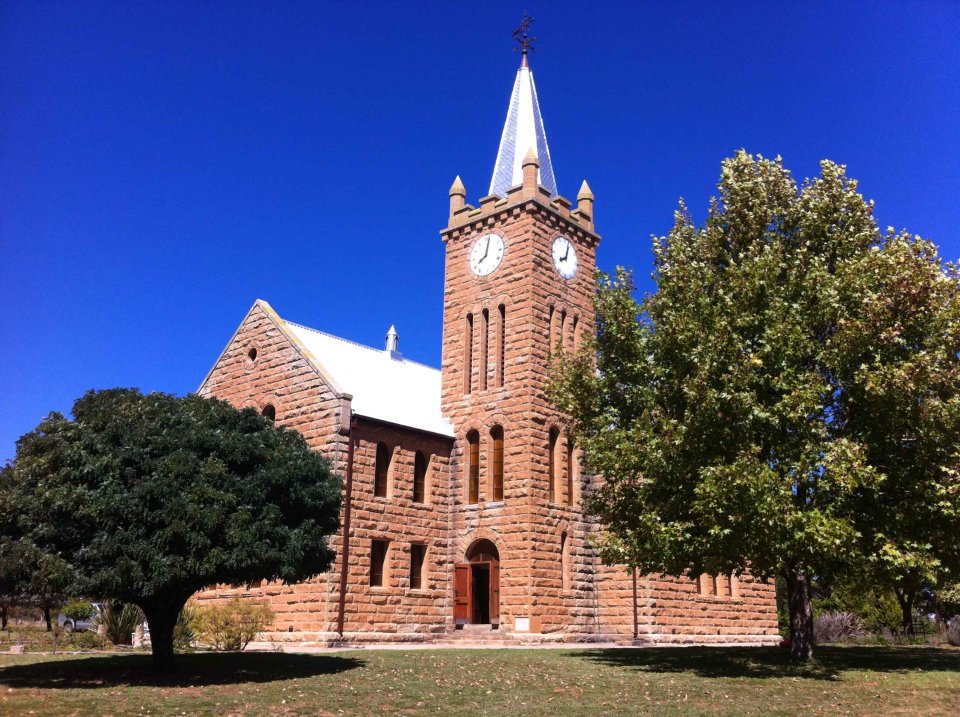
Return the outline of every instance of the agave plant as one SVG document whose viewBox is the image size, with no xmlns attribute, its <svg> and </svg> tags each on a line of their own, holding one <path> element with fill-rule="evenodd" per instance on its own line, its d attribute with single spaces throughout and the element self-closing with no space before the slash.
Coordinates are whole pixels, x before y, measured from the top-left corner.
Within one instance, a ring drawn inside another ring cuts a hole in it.
<svg viewBox="0 0 960 717">
<path fill-rule="evenodd" d="M 143 615 L 141 611 L 136 605 L 111 600 L 104 603 L 99 619 L 99 624 L 104 626 L 107 638 L 115 645 L 128 645 L 132 643 L 132 634 L 143 620 Z"/>
</svg>

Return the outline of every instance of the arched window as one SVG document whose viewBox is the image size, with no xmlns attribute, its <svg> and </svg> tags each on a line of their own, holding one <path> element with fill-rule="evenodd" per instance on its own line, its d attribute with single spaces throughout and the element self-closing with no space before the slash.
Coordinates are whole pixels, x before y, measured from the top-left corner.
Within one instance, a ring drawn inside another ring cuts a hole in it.
<svg viewBox="0 0 960 717">
<path fill-rule="evenodd" d="M 479 453 L 480 441 L 478 432 L 475 430 L 467 434 L 468 448 L 468 504 L 477 504 L 479 501 L 479 485 L 480 457 Z"/>
<path fill-rule="evenodd" d="M 504 492 L 504 434 L 502 426 L 494 426 L 490 431 L 492 446 L 491 497 L 492 501 L 502 501 Z"/>
<path fill-rule="evenodd" d="M 500 304 L 498 308 L 499 312 L 499 327 L 498 336 L 499 340 L 498 347 L 498 383 L 501 387 L 505 385 L 505 368 L 506 346 L 506 312 L 504 304 Z"/>
<path fill-rule="evenodd" d="M 269 419 L 270 421 L 275 422 L 276 418 L 276 410 L 273 404 L 266 404 L 261 411 L 261 415 Z"/>
<path fill-rule="evenodd" d="M 472 387 L 473 357 L 474 318 L 472 313 L 468 313 L 466 319 L 465 341 L 464 354 L 464 393 L 467 394 L 471 393 Z"/>
<path fill-rule="evenodd" d="M 549 433 L 548 454 L 549 502 L 556 502 L 557 494 L 557 451 L 559 432 L 557 428 L 551 428 Z"/>
<path fill-rule="evenodd" d="M 576 481 L 576 463 L 575 448 L 573 440 L 567 437 L 566 484 L 566 502 L 568 506 L 573 506 L 575 502 L 575 496 L 574 492 Z"/>
<path fill-rule="evenodd" d="M 414 470 L 413 501 L 417 503 L 426 503 L 426 479 L 428 462 L 426 457 L 420 450 L 415 453 Z"/>
<path fill-rule="evenodd" d="M 569 542 L 567 533 L 563 532 L 561 535 L 560 549 L 561 563 L 561 588 L 564 592 L 570 589 L 570 569 Z"/>
<path fill-rule="evenodd" d="M 548 319 L 549 333 L 547 351 L 548 359 L 552 356 L 555 347 L 556 337 L 556 325 L 557 313 L 554 306 L 550 305 L 548 311 Z"/>
<path fill-rule="evenodd" d="M 579 330 L 578 332 L 579 316 L 574 316 L 572 321 L 571 344 L 571 349 L 575 354 L 579 348 Z"/>
<path fill-rule="evenodd" d="M 479 390 L 486 390 L 488 382 L 488 370 L 490 362 L 489 351 L 489 334 L 490 330 L 489 309 L 483 309 L 482 314 L 480 362 Z"/>
<path fill-rule="evenodd" d="M 375 474 L 374 495 L 377 497 L 387 497 L 388 491 L 388 480 L 390 461 L 390 452 L 387 446 L 382 442 L 378 442 L 376 450 L 376 459 Z"/>
</svg>

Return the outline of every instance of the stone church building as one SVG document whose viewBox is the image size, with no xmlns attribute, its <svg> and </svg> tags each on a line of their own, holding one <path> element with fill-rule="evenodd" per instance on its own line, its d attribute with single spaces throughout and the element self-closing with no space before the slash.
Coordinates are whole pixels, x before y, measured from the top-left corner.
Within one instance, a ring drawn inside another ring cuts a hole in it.
<svg viewBox="0 0 960 717">
<path fill-rule="evenodd" d="M 558 194 L 532 73 L 525 52 L 514 85 L 490 187 L 476 207 L 466 203 L 466 191 L 458 177 L 450 190 L 449 216 L 440 236 L 446 257 L 440 370 L 405 359 L 392 326 L 383 348 L 367 347 L 282 318 L 265 300 L 254 303 L 198 391 L 256 410 L 299 432 L 345 476 L 341 530 L 332 540 L 338 558 L 331 571 L 296 585 L 221 586 L 197 595 L 200 602 L 238 595 L 267 600 L 277 616 L 267 638 L 310 642 L 455 639 L 462 634 L 538 640 L 736 643 L 769 643 L 778 640 L 773 586 L 744 575 L 682 578 L 632 574 L 622 567 L 602 565 L 590 542 L 597 525 L 583 515 L 580 498 L 598 481 L 582 471 L 580 450 L 564 434 L 562 420 L 544 395 L 550 353 L 560 345 L 572 350 L 592 330 L 595 256 L 600 237 L 594 223 L 594 196 L 584 181 L 574 203 Z"/>
</svg>

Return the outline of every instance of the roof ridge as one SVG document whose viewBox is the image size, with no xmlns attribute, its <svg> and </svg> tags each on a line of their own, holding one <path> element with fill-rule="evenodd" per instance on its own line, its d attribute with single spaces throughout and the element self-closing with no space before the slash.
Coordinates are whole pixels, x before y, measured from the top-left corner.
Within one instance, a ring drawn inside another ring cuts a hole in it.
<svg viewBox="0 0 960 717">
<path fill-rule="evenodd" d="M 299 323 L 283 319 L 286 324 L 294 326 L 315 333 L 374 352 L 382 355 L 385 351 L 370 346 L 311 327 L 300 324 Z M 428 365 L 414 360 L 403 357 L 401 360 L 405 363 L 422 367 L 439 373 L 440 369 Z"/>
</svg>

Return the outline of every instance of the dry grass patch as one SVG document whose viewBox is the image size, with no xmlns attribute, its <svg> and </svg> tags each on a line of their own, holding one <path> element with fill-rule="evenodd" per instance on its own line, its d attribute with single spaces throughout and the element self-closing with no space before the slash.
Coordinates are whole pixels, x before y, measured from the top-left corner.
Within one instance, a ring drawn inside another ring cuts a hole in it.
<svg viewBox="0 0 960 717">
<path fill-rule="evenodd" d="M 0 713 L 12 715 L 511 715 L 732 715 L 936 715 L 960 713 L 960 649 L 839 647 L 821 649 L 816 664 L 801 666 L 790 664 L 784 651 L 776 649 L 679 648 L 632 650 L 460 650 L 358 651 L 319 655 L 263 653 L 181 655 L 177 674 L 162 679 L 149 673 L 149 656 L 70 657 L 0 656 Z"/>
</svg>

